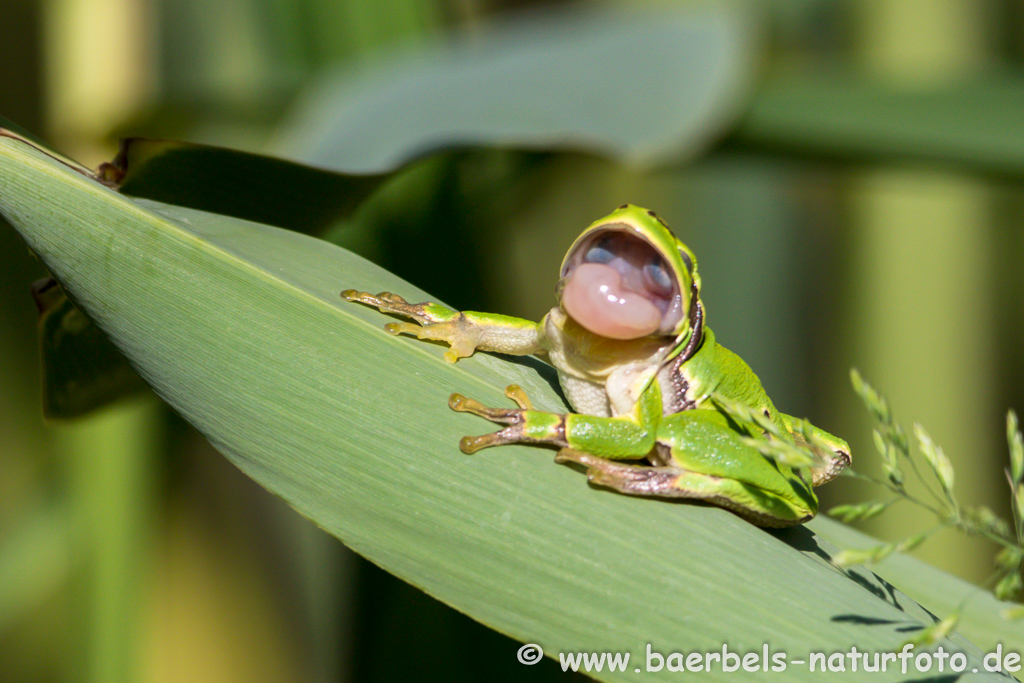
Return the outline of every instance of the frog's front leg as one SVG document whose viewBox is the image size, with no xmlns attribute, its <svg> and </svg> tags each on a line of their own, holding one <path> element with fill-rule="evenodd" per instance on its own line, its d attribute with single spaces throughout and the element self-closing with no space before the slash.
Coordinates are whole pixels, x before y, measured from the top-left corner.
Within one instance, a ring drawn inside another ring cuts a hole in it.
<svg viewBox="0 0 1024 683">
<path fill-rule="evenodd" d="M 435 340 L 447 342 L 451 348 L 443 354 L 446 361 L 453 363 L 459 358 L 471 356 L 475 349 L 486 351 L 518 355 L 534 354 L 543 352 L 538 324 L 528 320 L 507 316 L 469 311 L 459 312 L 433 302 L 413 304 L 390 292 L 382 292 L 376 295 L 349 289 L 340 293 L 343 299 L 376 307 L 381 311 L 411 318 L 417 323 L 389 323 L 384 326 L 386 331 L 392 335 L 411 334 L 420 339 Z"/>
</svg>

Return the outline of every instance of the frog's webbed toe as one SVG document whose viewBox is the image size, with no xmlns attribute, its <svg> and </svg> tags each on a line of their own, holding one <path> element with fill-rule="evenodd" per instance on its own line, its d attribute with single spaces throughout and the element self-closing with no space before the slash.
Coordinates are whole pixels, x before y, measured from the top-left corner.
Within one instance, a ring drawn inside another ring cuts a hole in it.
<svg viewBox="0 0 1024 683">
<path fill-rule="evenodd" d="M 348 289 L 341 292 L 340 296 L 346 300 L 352 302 L 358 302 L 373 306 L 384 312 L 390 312 L 408 315 L 408 309 L 415 306 L 407 302 L 404 298 L 389 292 L 381 292 L 377 294 L 372 294 L 368 292 L 363 292 L 353 289 Z"/>
<path fill-rule="evenodd" d="M 416 322 L 394 322 L 384 325 L 385 331 L 392 335 L 410 334 L 420 339 L 445 342 L 450 346 L 443 358 L 450 363 L 473 354 L 479 343 L 479 334 L 463 315 L 436 303 L 426 302 L 415 304 L 410 303 L 400 296 L 389 292 L 382 292 L 375 294 L 350 289 L 341 292 L 342 298 L 378 308 L 381 312 L 404 316 Z"/>
<path fill-rule="evenodd" d="M 836 450 L 834 457 L 827 459 L 823 459 L 820 464 L 811 468 L 812 484 L 816 487 L 831 481 L 841 474 L 851 465 L 851 458 L 848 452 L 840 450 Z"/>
<path fill-rule="evenodd" d="M 473 399 L 454 392 L 449 399 L 449 407 L 456 412 L 467 412 L 484 418 L 492 422 L 509 426 L 496 432 L 480 436 L 467 436 L 460 439 L 460 449 L 466 453 L 473 453 L 483 448 L 513 443 L 532 443 L 565 446 L 565 431 L 563 415 L 533 410 L 531 402 L 519 385 L 509 385 L 504 392 L 506 396 L 516 402 L 519 408 L 490 408 Z"/>
<path fill-rule="evenodd" d="M 517 385 L 507 385 L 505 392 L 506 396 L 516 402 L 518 409 L 496 408 L 489 408 L 474 399 L 468 398 L 455 392 L 449 397 L 449 407 L 456 412 L 467 412 L 497 423 L 506 424 L 514 424 L 523 421 L 522 414 L 526 411 L 532 410 L 532 406 L 523 389 Z"/>
<path fill-rule="evenodd" d="M 410 318 L 423 325 L 451 320 L 458 313 L 433 302 L 411 303 L 399 295 L 387 291 L 376 294 L 349 289 L 341 292 L 340 296 L 348 301 L 361 303 L 375 307 L 382 312 L 399 315 Z"/>
</svg>

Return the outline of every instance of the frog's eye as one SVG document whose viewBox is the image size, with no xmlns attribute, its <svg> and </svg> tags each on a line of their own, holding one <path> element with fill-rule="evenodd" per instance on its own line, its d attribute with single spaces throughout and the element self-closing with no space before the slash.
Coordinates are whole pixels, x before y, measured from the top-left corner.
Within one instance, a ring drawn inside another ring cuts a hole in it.
<svg viewBox="0 0 1024 683">
<path fill-rule="evenodd" d="M 691 256 L 683 249 L 679 249 L 680 255 L 687 269 L 692 277 L 694 267 Z"/>
<path fill-rule="evenodd" d="M 606 264 L 610 262 L 615 258 L 615 254 L 611 251 L 610 246 L 611 239 L 606 237 L 596 243 L 588 249 L 584 257 L 583 261 L 589 263 L 597 263 Z"/>
<path fill-rule="evenodd" d="M 670 296 L 673 291 L 673 281 L 665 265 L 659 257 L 652 257 L 643 267 L 643 272 L 644 278 L 649 287 L 662 296 Z"/>
</svg>

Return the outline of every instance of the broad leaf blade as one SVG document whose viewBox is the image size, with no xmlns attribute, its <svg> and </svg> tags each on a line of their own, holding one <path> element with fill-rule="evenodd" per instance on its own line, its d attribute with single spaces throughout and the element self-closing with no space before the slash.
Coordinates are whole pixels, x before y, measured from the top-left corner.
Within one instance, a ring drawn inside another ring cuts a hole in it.
<svg viewBox="0 0 1024 683">
<path fill-rule="evenodd" d="M 445 147 L 482 145 L 549 150 L 558 149 L 597 153 L 637 165 L 666 164 L 696 155 L 724 132 L 740 113 L 754 68 L 756 44 L 750 18 L 734 3 L 667 4 L 655 3 L 618 8 L 585 3 L 573 9 L 507 18 L 496 27 L 483 27 L 386 62 L 368 63 L 356 71 L 327 76 L 298 106 L 276 149 L 294 158 L 350 171 L 377 172 L 394 168 L 415 155 Z"/>
<path fill-rule="evenodd" d="M 919 601 L 940 617 L 945 617 L 959 608 L 963 611 L 956 630 L 987 652 L 993 652 L 998 644 L 1002 644 L 1004 652 L 1024 652 L 1024 632 L 1019 624 L 1004 618 L 1001 611 L 1014 607 L 1013 603 L 999 601 L 988 591 L 941 571 L 935 567 L 903 553 L 893 553 L 871 569 L 887 581 L 902 588 L 913 599 Z M 842 548 L 863 548 L 879 545 L 879 541 L 826 517 L 822 516 L 808 524 L 819 536 Z"/>
<path fill-rule="evenodd" d="M 271 157 L 230 149 L 177 141 L 129 138 L 122 141 L 120 151 L 112 163 L 103 165 L 100 170 L 125 194 L 232 216 L 311 234 L 316 234 L 339 220 L 350 217 L 355 208 L 388 178 L 389 174 L 355 175 L 338 173 Z"/>
<path fill-rule="evenodd" d="M 779 78 L 766 82 L 734 136 L 738 144 L 780 153 L 791 153 L 846 160 L 884 160 L 890 164 L 894 159 L 947 163 L 988 173 L 1018 177 L 1024 176 L 1024 139 L 1020 134 L 1020 113 L 1024 105 L 1024 77 L 1013 75 L 974 80 L 936 89 L 896 89 L 849 74 L 830 74 Z"/>
<path fill-rule="evenodd" d="M 769 534 L 720 509 L 634 498 L 589 488 L 579 472 L 552 464 L 550 451 L 507 446 L 470 457 L 457 452 L 458 436 L 488 431 L 488 423 L 447 410 L 444 399 L 453 389 L 497 406 L 507 403 L 500 390 L 509 381 L 521 384 L 541 409 L 562 409 L 548 372 L 537 373 L 537 362 L 512 363 L 482 354 L 447 366 L 437 346 L 383 334 L 379 313 L 337 299 L 341 288 L 386 289 L 417 298 L 424 294 L 344 250 L 294 232 L 119 195 L 15 140 L 0 137 L 0 208 L 71 294 L 105 330 L 153 388 L 247 474 L 373 562 L 493 628 L 556 653 L 584 650 L 630 651 L 633 658 L 626 671 L 591 674 L 602 680 L 677 680 L 679 672 L 646 673 L 644 657 L 648 643 L 657 651 L 760 653 L 765 645 L 795 661 L 812 651 L 891 651 L 931 619 L 923 609 L 866 572 L 844 573 L 831 566 L 813 534 L 802 527 Z M 942 646 L 968 651 L 969 665 L 981 669 L 980 651 L 955 636 Z M 794 663 L 788 670 L 792 679 L 821 677 Z M 733 673 L 719 669 L 704 673 L 708 680 L 732 680 Z M 892 670 L 876 676 L 880 681 L 902 678 Z"/>
<path fill-rule="evenodd" d="M 339 221 L 350 217 L 358 205 L 384 183 L 390 174 L 364 175 L 344 174 L 242 151 L 178 141 L 130 138 L 122 140 L 117 158 L 99 168 L 95 174 L 125 194 L 242 218 L 311 234 L 319 233 Z M 43 362 L 43 412 L 50 418 L 75 418 L 125 396 L 145 386 L 102 332 L 63 295 L 40 313 L 40 343 Z"/>
</svg>

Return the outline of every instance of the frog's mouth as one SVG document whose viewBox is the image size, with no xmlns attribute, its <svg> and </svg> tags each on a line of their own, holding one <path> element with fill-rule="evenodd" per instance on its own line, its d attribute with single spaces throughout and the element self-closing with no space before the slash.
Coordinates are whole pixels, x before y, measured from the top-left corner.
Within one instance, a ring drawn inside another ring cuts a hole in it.
<svg viewBox="0 0 1024 683">
<path fill-rule="evenodd" d="M 610 339 L 631 340 L 656 334 L 665 335 L 672 334 L 683 315 L 678 275 L 654 247 L 641 236 L 623 224 L 621 228 L 613 227 L 597 231 L 579 245 L 566 261 L 557 290 L 561 306 L 568 315 L 590 332 Z"/>
</svg>

